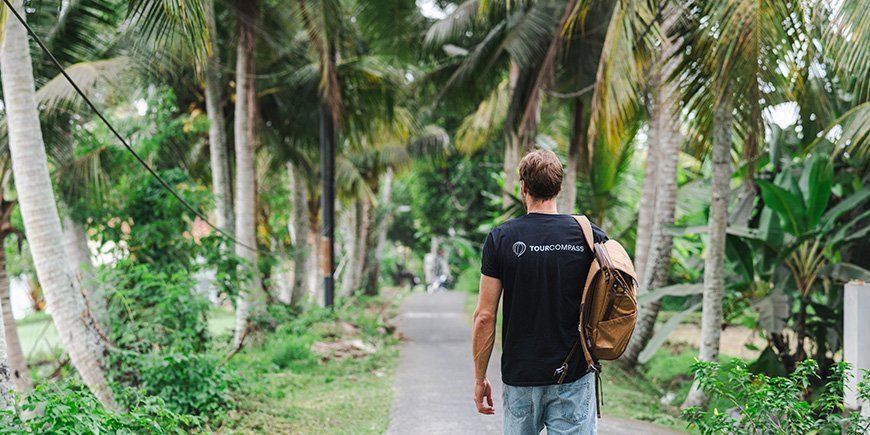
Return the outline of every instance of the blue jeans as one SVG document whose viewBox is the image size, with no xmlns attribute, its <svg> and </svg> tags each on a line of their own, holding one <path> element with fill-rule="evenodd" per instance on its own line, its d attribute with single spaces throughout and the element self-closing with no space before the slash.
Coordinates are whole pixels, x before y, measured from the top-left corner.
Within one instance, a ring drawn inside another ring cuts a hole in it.
<svg viewBox="0 0 870 435">
<path fill-rule="evenodd" d="M 597 426 L 594 373 L 590 373 L 571 383 L 543 386 L 503 386 L 504 411 L 504 434 L 529 435 L 538 435 L 545 426 L 549 435 L 568 434 L 589 435 L 597 433 Z"/>
</svg>

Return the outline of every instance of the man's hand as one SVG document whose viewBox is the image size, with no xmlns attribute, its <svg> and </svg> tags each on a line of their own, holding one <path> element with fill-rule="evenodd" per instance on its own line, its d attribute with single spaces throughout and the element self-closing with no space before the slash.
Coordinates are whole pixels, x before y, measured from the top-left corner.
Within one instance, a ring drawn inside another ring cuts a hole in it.
<svg viewBox="0 0 870 435">
<path fill-rule="evenodd" d="M 474 400 L 479 413 L 487 415 L 495 415 L 495 410 L 492 395 L 492 389 L 490 383 L 486 378 L 482 380 L 476 380 L 474 390 Z"/>
</svg>

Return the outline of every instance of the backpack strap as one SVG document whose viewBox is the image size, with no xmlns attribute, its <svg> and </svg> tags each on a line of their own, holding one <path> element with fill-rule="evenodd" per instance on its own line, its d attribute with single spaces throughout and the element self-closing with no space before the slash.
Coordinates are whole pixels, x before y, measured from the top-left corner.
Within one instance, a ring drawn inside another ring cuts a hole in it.
<svg viewBox="0 0 870 435">
<path fill-rule="evenodd" d="M 594 254 L 594 240 L 592 227 L 590 222 L 588 218 L 584 215 L 573 215 L 574 219 L 577 221 L 581 228 L 581 231 L 589 248 L 593 250 Z"/>
</svg>

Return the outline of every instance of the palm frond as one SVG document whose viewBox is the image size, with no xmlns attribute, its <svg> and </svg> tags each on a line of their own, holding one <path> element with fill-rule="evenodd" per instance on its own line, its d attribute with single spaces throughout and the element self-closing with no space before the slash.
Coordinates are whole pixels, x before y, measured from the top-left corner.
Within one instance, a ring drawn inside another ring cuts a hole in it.
<svg viewBox="0 0 870 435">
<path fill-rule="evenodd" d="M 867 3 L 859 0 L 842 0 L 836 7 L 827 27 L 824 31 L 823 42 L 826 57 L 835 65 L 838 73 L 847 85 L 847 89 L 854 93 L 856 98 L 861 103 L 870 100 L 870 14 L 867 10 Z M 826 2 L 819 1 L 814 8 L 824 8 Z"/>
<path fill-rule="evenodd" d="M 92 98 L 96 93 L 109 94 L 129 84 L 133 78 L 131 73 L 135 67 L 135 62 L 127 57 L 115 57 L 117 58 L 76 63 L 66 68 L 66 72 L 85 94 Z M 37 102 L 42 110 L 50 112 L 61 110 L 73 110 L 84 102 L 63 75 L 58 74 L 42 86 L 36 93 Z"/>
<path fill-rule="evenodd" d="M 475 27 L 479 5 L 479 0 L 467 0 L 463 2 L 453 11 L 444 18 L 432 24 L 426 33 L 424 39 L 424 46 L 430 48 L 440 47 L 449 43 L 454 43 L 460 39 Z"/>
<path fill-rule="evenodd" d="M 622 143 L 625 133 L 637 118 L 647 81 L 652 55 L 646 46 L 636 46 L 639 21 L 651 18 L 648 10 L 643 14 L 619 1 L 612 12 L 601 54 L 593 90 L 591 109 L 592 116 L 587 134 L 587 143 L 590 148 L 588 154 L 590 158 L 594 158 L 596 144 L 604 144 L 613 154 Z"/>
<path fill-rule="evenodd" d="M 480 103 L 475 111 L 464 119 L 457 130 L 456 137 L 456 146 L 459 151 L 468 154 L 472 154 L 485 146 L 501 128 L 505 121 L 510 101 L 510 97 L 507 78 L 497 86 L 489 96 Z"/>
<path fill-rule="evenodd" d="M 192 51 L 201 60 L 211 52 L 210 40 L 202 0 L 128 0 L 128 18 L 130 25 L 135 27 L 138 33 L 142 35 L 141 42 L 151 42 L 158 46 L 171 43 L 175 38 L 183 38 Z"/>
</svg>

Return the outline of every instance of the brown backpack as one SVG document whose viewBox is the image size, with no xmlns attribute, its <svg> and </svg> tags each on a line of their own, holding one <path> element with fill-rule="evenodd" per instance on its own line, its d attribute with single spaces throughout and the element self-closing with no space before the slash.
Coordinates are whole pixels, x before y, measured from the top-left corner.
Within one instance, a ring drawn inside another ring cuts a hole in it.
<svg viewBox="0 0 870 435">
<path fill-rule="evenodd" d="M 580 226 L 587 244 L 593 249 L 594 257 L 582 292 L 579 325 L 580 336 L 562 366 L 553 374 L 558 377 L 558 383 L 562 383 L 567 372 L 567 364 L 579 346 L 582 350 L 589 370 L 595 372 L 596 382 L 600 384 L 599 376 L 601 369 L 598 360 L 614 360 L 620 357 L 626 349 L 635 327 L 637 315 L 637 304 L 636 295 L 637 279 L 631 259 L 618 241 L 611 240 L 601 243 L 594 242 L 591 224 L 585 216 L 573 216 Z M 598 384 L 599 402 L 600 406 L 600 386 Z"/>
</svg>

